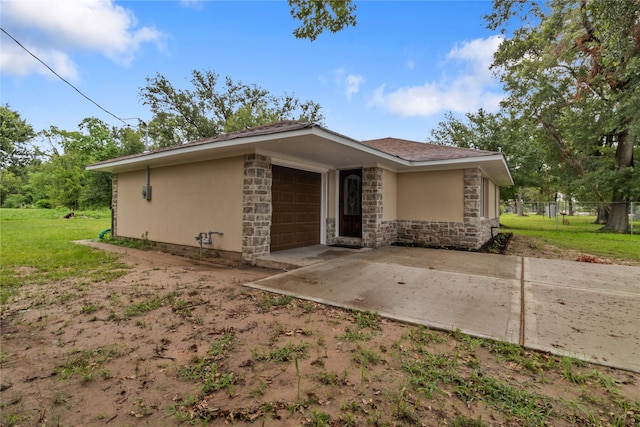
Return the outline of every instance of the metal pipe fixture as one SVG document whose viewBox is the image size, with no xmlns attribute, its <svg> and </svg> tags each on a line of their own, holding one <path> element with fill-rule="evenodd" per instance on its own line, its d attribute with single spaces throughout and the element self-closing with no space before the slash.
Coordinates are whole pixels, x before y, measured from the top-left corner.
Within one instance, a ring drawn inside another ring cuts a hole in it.
<svg viewBox="0 0 640 427">
<path fill-rule="evenodd" d="M 222 232 L 210 231 L 208 232 L 200 232 L 195 238 L 200 244 L 200 257 L 202 257 L 202 254 L 203 244 L 210 245 L 212 244 L 212 235 L 217 235 L 222 236 L 223 234 Z"/>
</svg>

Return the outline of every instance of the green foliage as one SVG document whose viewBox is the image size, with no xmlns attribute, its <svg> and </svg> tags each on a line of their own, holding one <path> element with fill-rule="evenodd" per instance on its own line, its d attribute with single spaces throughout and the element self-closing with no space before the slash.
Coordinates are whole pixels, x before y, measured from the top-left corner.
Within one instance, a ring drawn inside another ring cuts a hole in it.
<svg viewBox="0 0 640 427">
<path fill-rule="evenodd" d="M 3 411 L 2 416 L 3 424 L 9 427 L 22 425 L 27 424 L 30 420 L 30 415 L 24 415 L 20 414 L 12 413 L 8 411 Z"/>
<path fill-rule="evenodd" d="M 373 334 L 368 332 L 363 331 L 359 329 L 350 327 L 346 327 L 344 334 L 338 337 L 338 339 L 349 342 L 364 341 L 369 341 L 373 338 Z"/>
<path fill-rule="evenodd" d="M 640 198 L 640 176 L 633 166 L 640 138 L 640 117 L 637 113 L 640 107 L 640 44 L 637 37 L 640 27 L 636 1 L 557 0 L 535 5 L 521 0 L 496 0 L 492 14 L 488 18 L 489 29 L 513 32 L 501 44 L 494 57 L 494 68 L 499 74 L 508 96 L 502 104 L 504 116 L 517 118 L 530 132 L 530 138 L 514 142 L 529 147 L 532 139 L 539 145 L 549 147 L 541 161 L 557 179 L 556 190 L 582 199 L 613 202 L 606 226 L 617 232 L 628 232 L 627 203 Z M 514 24 L 518 19 L 522 26 L 513 30 Z"/>
<path fill-rule="evenodd" d="M 212 343 L 205 357 L 194 357 L 188 365 L 183 366 L 178 369 L 178 377 L 186 380 L 202 382 L 202 396 L 225 389 L 232 390 L 236 382 L 236 377 L 233 372 L 225 372 L 220 369 L 222 365 L 218 363 L 221 360 L 227 359 L 237 343 L 237 339 L 233 333 L 228 332 Z"/>
<path fill-rule="evenodd" d="M 331 419 L 330 415 L 324 412 L 313 409 L 311 412 L 309 421 L 308 426 L 319 427 L 329 427 Z"/>
<path fill-rule="evenodd" d="M 21 189 L 27 184 L 27 173 L 30 166 L 39 163 L 40 149 L 32 145 L 32 140 L 36 136 L 32 126 L 20 117 L 19 113 L 10 109 L 8 105 L 0 106 L 0 206 L 9 208 L 20 207 L 28 201 Z"/>
<path fill-rule="evenodd" d="M 21 194 L 11 194 L 5 198 L 2 204 L 3 209 L 4 208 L 20 208 L 24 206 L 25 202 L 25 196 Z"/>
<path fill-rule="evenodd" d="M 442 393 L 445 387 L 453 387 L 457 396 L 465 402 L 478 401 L 483 401 L 488 405 L 512 417 L 527 425 L 541 425 L 552 412 L 552 407 L 543 396 L 511 385 L 499 379 L 479 370 L 474 370 L 469 374 L 458 368 L 457 356 L 453 355 L 431 353 L 427 351 L 421 351 L 421 357 L 407 360 L 403 363 L 403 369 L 407 372 L 410 382 L 416 390 L 424 394 L 428 399 L 432 399 L 435 392 Z"/>
<path fill-rule="evenodd" d="M 35 135 L 33 128 L 25 120 L 20 117 L 19 113 L 10 109 L 8 105 L 0 106 L 0 170 L 9 170 L 15 172 L 32 161 L 35 153 L 33 149 L 27 144 Z"/>
<path fill-rule="evenodd" d="M 40 145 L 48 145 L 52 148 L 46 153 L 37 148 L 28 147 L 25 138 L 34 139 L 35 135 L 29 126 L 15 113 L 2 106 L 0 113 L 2 124 L 2 145 L 9 150 L 2 159 L 3 165 L 0 169 L 0 206 L 10 208 L 36 205 L 41 208 L 58 207 L 66 207 L 73 210 L 106 207 L 110 205 L 111 197 L 111 177 L 109 173 L 88 171 L 84 168 L 89 164 L 125 155 L 140 153 L 145 149 L 140 130 L 111 128 L 103 122 L 95 118 L 86 118 L 79 125 L 80 131 L 67 131 L 52 127 L 39 133 L 37 137 L 42 140 Z M 21 132 L 15 128 L 24 128 Z M 16 138 L 15 142 L 8 142 Z"/>
<path fill-rule="evenodd" d="M 124 315 L 128 317 L 132 317 L 142 315 L 150 311 L 152 311 L 164 306 L 171 301 L 174 296 L 175 295 L 170 294 L 162 296 L 158 296 L 132 304 L 126 307 L 124 311 Z"/>
<path fill-rule="evenodd" d="M 19 208 L 25 201 L 25 196 L 20 193 L 25 182 L 25 180 L 23 176 L 16 175 L 16 173 L 5 169 L 0 169 L 0 206 L 8 208 Z"/>
<path fill-rule="evenodd" d="M 292 17 L 301 22 L 300 27 L 296 28 L 293 33 L 296 38 L 305 38 L 314 41 L 325 29 L 333 33 L 338 32 L 349 26 L 356 26 L 356 6 L 351 0 L 339 1 L 288 0 Z"/>
<path fill-rule="evenodd" d="M 285 346 L 274 348 L 267 352 L 263 352 L 256 350 L 252 350 L 252 353 L 255 359 L 259 361 L 274 362 L 280 363 L 293 361 L 295 359 L 305 359 L 309 357 L 308 344 L 302 343 L 297 345 L 290 343 Z"/>
<path fill-rule="evenodd" d="M 554 158 L 555 152 L 546 144 L 546 140 L 540 137 L 540 131 L 528 121 L 507 114 L 503 112 L 492 114 L 481 109 L 474 113 L 467 113 L 464 120 L 459 119 L 451 113 L 447 113 L 444 120 L 439 123 L 431 132 L 431 143 L 498 152 L 504 155 L 511 172 L 514 183 L 514 187 L 502 189 L 501 194 L 502 199 L 515 198 L 515 194 L 522 191 L 523 187 L 533 187 L 542 194 L 552 195 L 559 190 L 559 178 L 558 161 Z"/>
<path fill-rule="evenodd" d="M 268 293 L 264 293 L 260 299 L 258 304 L 262 311 L 266 312 L 273 308 L 284 307 L 289 305 L 293 299 L 290 295 L 279 295 Z"/>
<path fill-rule="evenodd" d="M 411 341 L 417 344 L 422 345 L 426 345 L 434 343 L 444 343 L 448 340 L 445 337 L 437 332 L 428 329 L 423 326 L 419 326 L 409 331 L 409 337 Z"/>
<path fill-rule="evenodd" d="M 222 83 L 218 74 L 210 70 L 204 71 L 193 70 L 191 79 L 192 89 L 176 89 L 167 78 L 160 74 L 147 79 L 147 86 L 141 89 L 140 96 L 144 104 L 149 106 L 154 115 L 149 124 L 149 133 L 155 148 L 177 145 L 198 139 L 213 137 L 225 132 L 230 132 L 283 120 L 294 119 L 318 122 L 323 120 L 319 105 L 311 101 L 302 102 L 292 95 L 277 96 L 258 86 L 235 82 L 228 75 Z"/>
<path fill-rule="evenodd" d="M 454 358 L 445 354 L 436 354 L 425 351 L 421 351 L 421 359 L 410 360 L 406 361 L 402 367 L 409 375 L 409 380 L 414 387 L 419 391 L 425 394 L 428 398 L 432 398 L 435 392 L 441 392 L 440 386 L 452 383 L 457 379 L 456 361 Z"/>
<path fill-rule="evenodd" d="M 30 177 L 30 194 L 34 202 L 40 199 L 45 199 L 55 206 L 65 206 L 72 209 L 109 206 L 111 201 L 111 177 L 109 173 L 85 170 L 86 166 L 93 163 L 144 150 L 144 145 L 141 141 L 142 133 L 128 128 L 123 129 L 111 128 L 99 119 L 87 118 L 80 125 L 80 131 L 69 132 L 52 127 L 41 134 L 54 149 L 48 161 L 39 168 L 33 171 Z"/>
<path fill-rule="evenodd" d="M 122 355 L 122 351 L 113 345 L 112 347 L 99 347 L 93 350 L 74 350 L 69 354 L 65 363 L 57 367 L 55 371 L 58 378 L 62 380 L 70 378 L 79 374 L 83 381 L 89 381 L 93 379 L 94 372 L 103 365 L 109 361 Z M 104 378 L 106 373 L 100 375 Z"/>
<path fill-rule="evenodd" d="M 234 349 L 237 344 L 237 339 L 233 333 L 227 332 L 220 338 L 215 340 L 211 345 L 208 351 L 208 356 L 214 359 L 226 358 L 233 349 Z"/>
<path fill-rule="evenodd" d="M 355 319 L 356 326 L 361 329 L 369 328 L 376 331 L 380 331 L 382 329 L 381 324 L 381 317 L 377 313 L 358 311 L 354 311 Z"/>
</svg>

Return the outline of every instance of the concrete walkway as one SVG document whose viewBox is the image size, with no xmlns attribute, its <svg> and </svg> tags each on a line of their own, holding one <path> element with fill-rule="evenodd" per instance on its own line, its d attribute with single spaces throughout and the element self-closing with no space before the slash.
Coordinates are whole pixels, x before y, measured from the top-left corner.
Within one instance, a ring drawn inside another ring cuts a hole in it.
<svg viewBox="0 0 640 427">
<path fill-rule="evenodd" d="M 303 267 L 247 284 L 251 287 L 281 293 L 345 308 L 374 311 L 385 317 L 445 330 L 459 329 L 467 334 L 522 344 L 528 348 L 569 356 L 612 367 L 640 372 L 640 267 L 594 264 L 455 251 L 394 247 L 356 251 L 319 246 L 311 248 L 272 255 L 270 262 L 282 261 L 291 268 L 298 262 Z"/>
</svg>

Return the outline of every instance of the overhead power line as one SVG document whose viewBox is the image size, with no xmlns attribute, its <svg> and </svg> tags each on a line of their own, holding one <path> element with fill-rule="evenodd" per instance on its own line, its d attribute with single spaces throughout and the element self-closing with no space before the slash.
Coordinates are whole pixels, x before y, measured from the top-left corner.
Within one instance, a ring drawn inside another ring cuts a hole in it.
<svg viewBox="0 0 640 427">
<path fill-rule="evenodd" d="M 23 45 L 14 37 L 3 28 L 0 26 L 0 30 L 14 41 L 18 45 L 24 50 L 48 69 L 56 76 L 72 88 L 82 96 L 103 111 L 108 114 L 120 121 L 125 125 L 128 126 L 124 119 L 119 117 L 106 109 L 99 104 L 95 101 L 86 95 L 76 87 L 64 78 L 58 74 L 58 73 L 42 60 Z"/>
</svg>

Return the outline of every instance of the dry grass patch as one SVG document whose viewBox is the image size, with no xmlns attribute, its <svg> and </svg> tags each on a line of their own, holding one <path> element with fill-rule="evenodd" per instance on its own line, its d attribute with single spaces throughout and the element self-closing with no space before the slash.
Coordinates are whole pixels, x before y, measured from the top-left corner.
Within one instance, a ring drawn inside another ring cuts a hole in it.
<svg viewBox="0 0 640 427">
<path fill-rule="evenodd" d="M 542 353 L 525 350 L 518 346 L 470 337 L 458 332 L 448 333 L 386 320 L 375 314 L 338 309 L 320 304 L 245 288 L 240 285 L 273 274 L 268 270 L 202 266 L 181 258 L 126 248 L 127 274 L 116 279 L 82 285 L 81 298 L 74 281 L 24 284 L 3 312 L 1 319 L 2 425 L 186 425 L 355 426 L 442 426 L 539 425 L 636 426 L 640 421 L 639 375 Z"/>
</svg>

